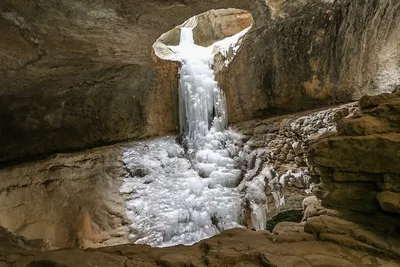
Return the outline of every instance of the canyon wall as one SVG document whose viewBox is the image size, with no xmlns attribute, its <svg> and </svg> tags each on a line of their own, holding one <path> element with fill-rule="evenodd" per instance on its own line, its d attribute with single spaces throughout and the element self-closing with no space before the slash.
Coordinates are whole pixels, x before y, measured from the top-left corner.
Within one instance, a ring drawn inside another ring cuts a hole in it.
<svg viewBox="0 0 400 267">
<path fill-rule="evenodd" d="M 289 112 L 356 99 L 364 93 L 372 94 L 388 91 L 399 82 L 399 33 L 400 3 L 394 0 L 286 1 L 279 0 L 261 1 L 257 0 L 239 1 L 132 1 L 120 0 L 111 2 L 74 0 L 66 2 L 52 1 L 40 1 L 30 2 L 5 0 L 0 5 L 0 130 L 0 162 L 49 153 L 97 146 L 129 139 L 143 138 L 177 130 L 178 125 L 177 92 L 178 64 L 158 59 L 152 51 L 152 45 L 159 36 L 193 16 L 213 8 L 237 8 L 248 10 L 253 14 L 254 24 L 237 55 L 226 69 L 221 65 L 216 76 L 227 97 L 230 122 L 236 122 L 270 114 Z"/>
<path fill-rule="evenodd" d="M 231 7 L 249 10 L 255 1 L 230 0 L 218 1 L 204 0 L 180 1 L 135 1 L 120 0 L 111 2 L 102 0 L 90 1 L 81 0 L 65 1 L 46 0 L 30 2 L 22 0 L 15 1 L 5 0 L 0 3 L 0 96 L 0 162 L 42 154 L 102 145 L 128 139 L 135 139 L 177 130 L 178 123 L 177 86 L 178 66 L 174 63 L 161 61 L 152 55 L 152 45 L 161 34 L 184 22 L 188 18 L 214 8 L 218 9 Z"/>
<path fill-rule="evenodd" d="M 400 96 L 393 94 L 384 94 L 377 96 L 363 96 L 359 102 L 361 113 L 355 116 L 339 121 L 337 126 L 339 134 L 319 139 L 313 144 L 308 152 L 308 160 L 320 177 L 321 182 L 315 193 L 317 197 L 321 199 L 323 204 L 338 208 L 369 213 L 386 212 L 396 217 L 400 212 L 400 167 L 398 163 L 400 159 Z"/>
<path fill-rule="evenodd" d="M 284 112 L 292 112 L 356 99 L 365 94 L 378 94 L 392 91 L 394 87 L 400 83 L 400 3 L 396 1 L 362 0 L 350 1 L 289 1 L 269 0 L 270 11 L 261 26 L 249 33 L 237 55 L 229 67 L 219 71 L 218 79 L 227 96 L 230 122 L 247 120 L 257 115 L 262 116 Z"/>
</svg>

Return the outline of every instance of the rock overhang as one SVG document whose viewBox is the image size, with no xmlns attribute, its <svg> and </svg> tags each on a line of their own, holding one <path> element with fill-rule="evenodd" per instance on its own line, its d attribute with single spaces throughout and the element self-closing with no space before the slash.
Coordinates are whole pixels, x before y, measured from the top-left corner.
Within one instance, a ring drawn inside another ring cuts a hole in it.
<svg viewBox="0 0 400 267">
<path fill-rule="evenodd" d="M 180 35 L 180 29 L 183 27 L 194 27 L 193 32 L 195 44 L 206 47 L 211 45 L 228 37 L 230 37 L 252 26 L 253 24 L 253 18 L 250 12 L 244 10 L 232 8 L 225 9 L 213 9 L 190 18 L 181 24 L 164 33 L 157 39 L 153 45 L 153 49 L 156 56 L 164 60 L 171 60 L 172 56 L 174 52 L 169 47 L 179 45 Z"/>
</svg>

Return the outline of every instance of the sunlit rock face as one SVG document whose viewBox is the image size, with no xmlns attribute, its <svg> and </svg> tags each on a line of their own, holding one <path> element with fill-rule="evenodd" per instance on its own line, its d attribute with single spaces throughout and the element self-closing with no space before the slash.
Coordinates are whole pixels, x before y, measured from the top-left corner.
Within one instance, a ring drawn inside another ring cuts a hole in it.
<svg viewBox="0 0 400 267">
<path fill-rule="evenodd" d="M 234 35 L 251 26 L 253 22 L 253 16 L 247 11 L 238 9 L 228 8 L 229 9 L 211 10 L 193 17 L 196 21 L 196 26 L 193 30 L 193 35 L 194 43 L 201 46 L 209 46 L 218 41 Z M 190 20 L 189 20 L 161 35 L 152 46 L 156 55 L 162 59 L 167 60 L 171 60 L 171 54 L 173 53 L 167 46 L 175 46 L 179 44 L 180 38 L 180 29 L 190 24 Z"/>
</svg>

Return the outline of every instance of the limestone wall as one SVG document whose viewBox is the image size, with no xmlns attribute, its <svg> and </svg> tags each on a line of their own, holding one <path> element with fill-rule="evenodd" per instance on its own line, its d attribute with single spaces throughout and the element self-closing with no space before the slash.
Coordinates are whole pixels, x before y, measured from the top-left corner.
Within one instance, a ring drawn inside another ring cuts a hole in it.
<svg viewBox="0 0 400 267">
<path fill-rule="evenodd" d="M 317 197 L 321 199 L 323 204 L 336 208 L 371 213 L 385 212 L 397 217 L 400 213 L 400 116 L 400 96 L 393 94 L 384 94 L 373 97 L 362 97 L 359 102 L 361 113 L 348 119 L 344 119 L 338 123 L 339 135 L 319 139 L 313 144 L 308 152 L 308 158 L 309 162 L 320 176 L 321 183 L 315 193 Z"/>
</svg>

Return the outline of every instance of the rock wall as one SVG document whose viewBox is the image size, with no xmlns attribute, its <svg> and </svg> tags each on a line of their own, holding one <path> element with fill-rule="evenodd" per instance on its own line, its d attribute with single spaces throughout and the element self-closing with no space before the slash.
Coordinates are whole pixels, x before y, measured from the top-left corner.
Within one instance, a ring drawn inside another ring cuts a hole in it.
<svg viewBox="0 0 400 267">
<path fill-rule="evenodd" d="M 400 171 L 398 163 L 400 159 L 400 94 L 383 94 L 375 96 L 364 96 L 359 101 L 360 111 L 356 114 L 337 121 L 337 133 L 332 132 L 323 134 L 320 138 L 311 141 L 307 156 L 310 172 L 321 183 L 312 190 L 316 196 L 306 198 L 303 202 L 305 226 L 304 231 L 315 235 L 319 240 L 337 243 L 355 249 L 366 251 L 370 253 L 383 253 L 396 258 L 400 257 Z"/>
<path fill-rule="evenodd" d="M 359 98 L 362 94 L 377 94 L 391 91 L 400 81 L 400 5 L 398 1 L 363 0 L 319 1 L 288 1 L 272 0 L 268 2 L 270 9 L 263 19 L 264 23 L 256 23 L 256 30 L 249 33 L 237 55 L 229 67 L 220 71 L 217 75 L 221 86 L 227 95 L 230 121 L 241 121 L 259 116 L 303 110 Z"/>
<path fill-rule="evenodd" d="M 4 0 L 0 5 L 0 89 L 0 163 L 25 157 L 102 145 L 128 139 L 136 139 L 177 130 L 177 97 L 176 92 L 177 64 L 159 61 L 152 53 L 151 47 L 158 37 L 190 17 L 214 8 L 238 8 L 250 11 L 254 19 L 254 26 L 237 55 L 226 69 L 220 68 L 217 74 L 220 85 L 226 93 L 230 121 L 237 122 L 264 115 L 307 109 L 354 99 L 365 93 L 373 94 L 387 90 L 399 83 L 399 24 L 400 4 L 394 0 L 286 1 L 277 0 L 219 1 L 135 1 L 119 0 L 111 2 L 100 0 L 93 1 L 77 0 L 65 2 L 40 0 L 33 2 Z M 210 36 L 210 32 L 198 32 L 202 35 Z"/>
<path fill-rule="evenodd" d="M 375 253 L 384 251 L 388 255 L 400 256 L 400 222 L 399 218 L 400 210 L 400 170 L 399 166 L 400 156 L 400 94 L 384 94 L 376 96 L 364 96 L 359 100 L 360 114 L 338 121 L 338 133 L 326 135 L 312 143 L 307 154 L 308 161 L 312 172 L 318 173 L 321 182 L 314 190 L 315 195 L 320 199 L 321 203 L 308 202 L 305 212 L 305 217 L 310 217 L 305 224 L 305 231 L 317 235 L 320 240 L 329 241 Z"/>
<path fill-rule="evenodd" d="M 400 212 L 400 168 L 399 164 L 400 158 L 400 96 L 393 94 L 383 94 L 375 97 L 363 96 L 359 102 L 361 113 L 350 118 L 341 120 L 338 124 L 339 135 L 330 136 L 320 139 L 313 144 L 308 152 L 308 158 L 309 162 L 320 176 L 321 183 L 315 191 L 316 196 L 321 199 L 323 204 L 338 208 L 369 213 L 386 212 L 396 217 Z"/>
<path fill-rule="evenodd" d="M 125 215 L 125 202 L 119 191 L 124 175 L 122 159 L 122 147 L 109 146 L 89 150 L 85 152 L 53 155 L 47 159 L 18 165 L 0 170 L 0 225 L 17 234 L 33 240 L 42 238 L 46 249 L 53 249 L 71 247 L 86 247 L 106 246 L 127 243 L 128 232 L 126 228 L 129 223 Z"/>
<path fill-rule="evenodd" d="M 356 113 L 358 109 L 356 102 L 337 107 L 269 118 L 263 120 L 259 119 L 235 124 L 234 128 L 246 136 L 243 151 L 243 167 L 245 172 L 244 179 L 248 181 L 250 186 L 261 179 L 264 185 L 264 198 L 258 199 L 260 205 L 265 205 L 267 229 L 271 229 L 277 222 L 291 219 L 299 222 L 302 218 L 303 198 L 312 195 L 311 189 L 318 181 L 315 176 L 308 172 L 306 153 L 311 143 L 322 135 L 328 133 L 336 132 L 336 124 L 338 120 Z M 247 220 L 248 227 L 252 229 L 251 220 Z M 260 184 L 255 184 L 254 187 L 260 187 Z"/>
<path fill-rule="evenodd" d="M 159 36 L 193 16 L 212 9 L 225 8 L 257 9 L 256 1 L 229 0 L 219 1 L 141 1 L 119 0 L 110 2 L 101 0 L 91 1 L 79 0 L 67 1 L 43 0 L 34 2 L 6 0 L 0 2 L 0 100 L 0 162 L 42 154 L 102 145 L 128 139 L 135 139 L 176 130 L 178 123 L 176 84 L 178 68 L 176 64 L 161 62 L 152 55 L 152 45 Z"/>
</svg>

